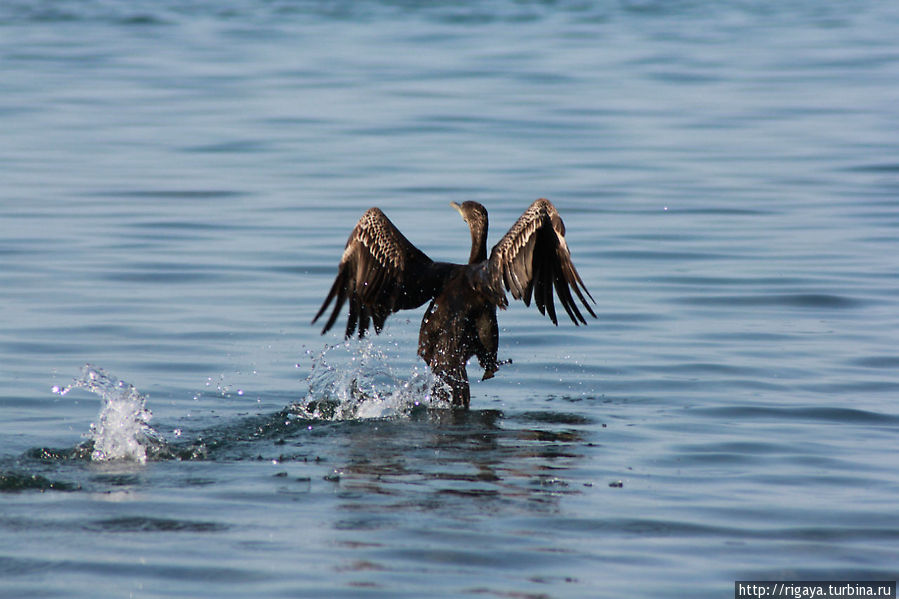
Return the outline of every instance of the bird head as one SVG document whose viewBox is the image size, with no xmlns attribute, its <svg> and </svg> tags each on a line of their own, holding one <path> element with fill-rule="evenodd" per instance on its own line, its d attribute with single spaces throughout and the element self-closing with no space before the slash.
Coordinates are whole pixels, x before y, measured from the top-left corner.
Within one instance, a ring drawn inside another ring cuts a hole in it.
<svg viewBox="0 0 899 599">
<path fill-rule="evenodd" d="M 465 222 L 472 226 L 485 226 L 487 222 L 487 212 L 484 206 L 477 202 L 473 201 L 464 201 L 461 205 L 455 202 L 450 202 L 450 205 L 459 212 Z"/>
</svg>

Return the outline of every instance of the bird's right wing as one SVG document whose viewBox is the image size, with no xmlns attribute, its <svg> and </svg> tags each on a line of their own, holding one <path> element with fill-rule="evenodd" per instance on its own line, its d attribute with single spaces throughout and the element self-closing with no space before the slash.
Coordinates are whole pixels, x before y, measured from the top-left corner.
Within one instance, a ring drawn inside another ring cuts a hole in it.
<svg viewBox="0 0 899 599">
<path fill-rule="evenodd" d="M 360 337 L 364 335 L 373 321 L 376 333 L 380 333 L 389 314 L 399 310 L 417 307 L 433 297 L 439 285 L 442 263 L 435 263 L 409 241 L 378 208 L 371 208 L 361 218 L 350 235 L 338 268 L 338 273 L 328 294 L 312 322 L 316 322 L 334 300 L 334 308 L 321 333 L 326 333 L 334 324 L 347 300 L 349 300 L 349 310 L 345 336 L 351 337 L 357 329 Z"/>
<path fill-rule="evenodd" d="M 593 300 L 573 264 L 564 235 L 565 227 L 554 205 L 547 199 L 538 199 L 529 207 L 491 251 L 488 264 L 491 286 L 495 293 L 503 294 L 503 288 L 510 291 L 515 299 L 521 299 L 529 306 L 532 293 L 541 314 L 548 314 L 553 323 L 557 324 L 553 295 L 553 287 L 562 305 L 575 325 L 586 322 L 571 294 L 572 289 L 591 316 L 596 316 L 583 294 Z"/>
</svg>

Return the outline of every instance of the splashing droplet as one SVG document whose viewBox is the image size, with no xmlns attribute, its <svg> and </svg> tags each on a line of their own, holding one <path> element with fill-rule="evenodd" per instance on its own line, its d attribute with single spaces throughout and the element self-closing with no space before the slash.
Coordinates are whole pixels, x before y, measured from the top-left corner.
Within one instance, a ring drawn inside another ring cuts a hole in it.
<svg viewBox="0 0 899 599">
<path fill-rule="evenodd" d="M 97 461 L 122 460 L 131 460 L 142 463 L 146 462 L 148 455 L 148 449 L 158 450 L 164 446 L 164 439 L 148 424 L 153 414 L 145 407 L 146 398 L 133 386 L 92 365 L 88 364 L 83 367 L 81 376 L 73 381 L 72 385 L 58 391 L 58 395 L 64 395 L 73 389 L 83 389 L 99 395 L 103 402 L 97 421 L 90 428 L 90 437 L 93 442 L 92 460 Z"/>
<path fill-rule="evenodd" d="M 337 420 L 404 417 L 419 405 L 432 405 L 431 390 L 437 379 L 428 370 L 415 367 L 408 376 L 398 375 L 390 365 L 388 356 L 374 346 L 371 340 L 364 339 L 326 347 L 319 355 L 310 355 L 312 363 L 310 372 L 306 379 L 309 391 L 306 399 L 295 407 L 306 417 L 328 420 Z"/>
</svg>

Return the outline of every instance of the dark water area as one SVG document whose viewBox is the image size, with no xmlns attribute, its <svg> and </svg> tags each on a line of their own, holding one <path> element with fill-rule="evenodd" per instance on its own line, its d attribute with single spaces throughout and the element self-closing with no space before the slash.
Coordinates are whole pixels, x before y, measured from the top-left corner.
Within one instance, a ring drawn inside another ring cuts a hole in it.
<svg viewBox="0 0 899 599">
<path fill-rule="evenodd" d="M 0 4 L 0 582 L 1 597 L 730 597 L 735 579 L 899 579 L 899 257 L 899 5 L 884 1 L 851 5 L 803 1 L 385 2 L 11 0 Z M 428 398 L 431 379 L 415 352 L 421 310 L 394 315 L 379 338 L 348 343 L 309 324 L 333 279 L 346 237 L 365 209 L 379 205 L 411 241 L 435 260 L 465 261 L 469 231 L 447 203 L 480 200 L 491 212 L 491 245 L 537 197 L 551 198 L 563 216 L 574 262 L 595 299 L 598 318 L 586 327 L 552 323 L 518 301 L 500 316 L 500 358 L 513 360 L 486 382 L 472 364 L 472 410 L 456 413 Z"/>
</svg>

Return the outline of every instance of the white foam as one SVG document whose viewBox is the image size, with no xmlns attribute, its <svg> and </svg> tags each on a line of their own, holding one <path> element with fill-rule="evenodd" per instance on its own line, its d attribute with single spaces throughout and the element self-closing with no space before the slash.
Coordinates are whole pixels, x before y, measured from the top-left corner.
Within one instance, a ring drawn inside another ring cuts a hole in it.
<svg viewBox="0 0 899 599">
<path fill-rule="evenodd" d="M 311 370 L 306 379 L 309 390 L 307 397 L 299 406 L 307 415 L 317 419 L 340 420 L 405 417 L 417 406 L 433 404 L 431 391 L 436 379 L 425 367 L 414 367 L 407 373 L 398 373 L 391 365 L 388 356 L 368 339 L 349 340 L 341 344 L 327 346 L 318 354 L 306 351 L 311 361 Z"/>
<path fill-rule="evenodd" d="M 73 389 L 84 389 L 98 395 L 103 403 L 96 423 L 91 424 L 89 436 L 93 442 L 92 461 L 128 460 L 142 463 L 146 462 L 148 448 L 158 446 L 163 443 L 161 436 L 148 424 L 153 414 L 146 407 L 146 398 L 133 386 L 90 364 L 86 364 L 82 369 L 81 376 L 75 379 L 69 387 L 62 388 L 54 387 L 53 392 L 64 395 Z"/>
</svg>

